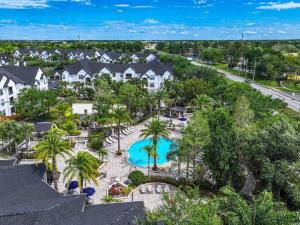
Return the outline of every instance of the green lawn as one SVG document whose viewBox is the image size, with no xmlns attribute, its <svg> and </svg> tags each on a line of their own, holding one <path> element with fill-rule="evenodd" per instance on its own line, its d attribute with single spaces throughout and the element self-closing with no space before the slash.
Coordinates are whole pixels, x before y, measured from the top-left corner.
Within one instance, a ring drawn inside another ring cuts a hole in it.
<svg viewBox="0 0 300 225">
<path fill-rule="evenodd" d="M 291 109 L 286 107 L 285 109 L 284 107 L 284 109 L 280 111 L 282 113 L 288 117 L 295 120 L 300 121 L 300 113 Z"/>
</svg>

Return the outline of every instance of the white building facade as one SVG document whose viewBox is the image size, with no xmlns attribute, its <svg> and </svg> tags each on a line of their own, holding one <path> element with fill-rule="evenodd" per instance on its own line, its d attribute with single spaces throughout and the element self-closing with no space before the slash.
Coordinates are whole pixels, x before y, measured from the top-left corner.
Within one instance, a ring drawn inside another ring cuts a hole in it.
<svg viewBox="0 0 300 225">
<path fill-rule="evenodd" d="M 15 114 L 15 110 L 13 104 L 21 90 L 25 88 L 36 87 L 41 90 L 48 90 L 48 81 L 47 77 L 43 73 L 43 72 L 40 68 L 32 67 L 7 66 L 6 66 L 0 67 L 0 116 L 10 116 Z"/>
<path fill-rule="evenodd" d="M 147 89 L 151 91 L 155 91 L 161 88 L 166 80 L 174 80 L 172 65 L 168 63 L 162 63 L 157 61 L 150 63 L 143 63 L 121 64 L 113 64 L 99 63 L 93 62 L 86 60 L 76 62 L 75 64 L 66 67 L 62 72 L 62 80 L 69 83 L 76 82 L 82 82 L 82 83 L 93 80 L 105 74 L 110 76 L 112 80 L 119 82 L 126 82 L 133 78 L 137 78 L 142 79 L 147 81 Z"/>
</svg>

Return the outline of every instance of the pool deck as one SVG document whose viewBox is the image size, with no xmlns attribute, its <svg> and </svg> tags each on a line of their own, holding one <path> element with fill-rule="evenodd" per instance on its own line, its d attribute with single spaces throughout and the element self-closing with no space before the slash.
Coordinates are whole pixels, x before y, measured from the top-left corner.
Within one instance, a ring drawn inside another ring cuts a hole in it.
<svg viewBox="0 0 300 225">
<path fill-rule="evenodd" d="M 148 170 L 147 168 L 136 167 L 128 162 L 127 158 L 127 154 L 123 154 L 122 156 L 118 157 L 114 156 L 117 150 L 117 141 L 112 144 L 105 147 L 107 150 L 108 154 L 105 159 L 106 162 L 99 168 L 99 172 L 106 173 L 106 178 L 99 178 L 98 181 L 99 185 L 97 186 L 92 183 L 86 183 L 86 187 L 95 187 L 96 193 L 92 196 L 93 204 L 103 203 L 102 198 L 107 195 L 107 191 L 111 184 L 117 180 L 124 181 L 128 178 L 129 173 L 134 170 L 139 170 L 147 174 Z M 133 200 L 136 201 L 143 200 L 147 209 L 152 210 L 156 207 L 161 204 L 161 194 L 151 193 L 153 194 L 141 194 L 138 187 L 133 192 Z M 145 123 L 149 122 L 152 119 L 132 127 L 130 128 L 135 131 L 133 133 L 123 137 L 121 140 L 121 149 L 126 153 L 130 146 L 137 141 L 140 140 L 141 130 L 145 127 Z M 170 162 L 163 165 L 162 168 L 174 168 L 172 169 L 164 169 L 157 175 L 176 177 L 177 173 L 175 170 L 176 166 Z M 86 151 L 97 157 L 97 155 L 85 147 L 83 143 L 78 143 L 76 147 L 77 148 L 73 148 L 72 156 L 76 154 L 80 151 Z M 58 170 L 62 172 L 66 165 L 66 159 L 60 156 L 57 157 Z M 59 192 L 65 193 L 66 189 L 65 185 L 67 181 L 63 181 L 63 175 L 61 175 L 58 182 Z M 171 135 L 169 136 L 173 139 L 176 139 L 180 137 L 180 131 L 170 131 Z M 83 130 L 80 136 L 84 137 L 88 137 L 88 131 Z M 125 202 L 132 200 L 131 195 L 126 198 L 120 199 Z M 181 122 L 174 119 L 173 120 L 174 123 L 179 123 Z M 166 118 L 161 117 L 162 120 L 166 120 Z"/>
</svg>

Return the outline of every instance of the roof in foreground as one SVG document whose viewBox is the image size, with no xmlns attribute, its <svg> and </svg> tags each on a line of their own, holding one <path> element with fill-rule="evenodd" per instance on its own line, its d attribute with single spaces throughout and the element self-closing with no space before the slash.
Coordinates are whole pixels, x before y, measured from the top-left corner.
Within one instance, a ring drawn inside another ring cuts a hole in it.
<svg viewBox="0 0 300 225">
<path fill-rule="evenodd" d="M 15 225 L 19 224 L 26 225 L 63 225 L 67 224 L 76 225 L 108 225 L 112 224 L 117 225 L 133 225 L 136 219 L 143 220 L 145 217 L 143 202 L 135 202 L 95 205 L 85 206 L 85 195 L 76 195 L 64 196 L 56 192 L 47 184 L 42 181 L 45 170 L 44 165 L 12 165 L 10 161 L 6 166 L 0 166 L 0 224 L 11 225 Z"/>
</svg>

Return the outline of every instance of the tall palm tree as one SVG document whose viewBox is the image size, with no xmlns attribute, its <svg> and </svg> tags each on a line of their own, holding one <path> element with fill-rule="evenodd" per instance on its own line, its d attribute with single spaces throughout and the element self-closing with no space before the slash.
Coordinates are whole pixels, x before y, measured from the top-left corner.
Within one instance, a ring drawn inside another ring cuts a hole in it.
<svg viewBox="0 0 300 225">
<path fill-rule="evenodd" d="M 121 155 L 122 153 L 120 147 L 120 131 L 121 123 L 130 121 L 130 117 L 127 108 L 121 107 L 119 106 L 113 110 L 112 114 L 111 114 L 113 119 L 114 119 L 117 124 L 118 134 L 118 149 L 116 153 L 116 155 Z"/>
<path fill-rule="evenodd" d="M 158 90 L 155 94 L 155 95 L 157 102 L 157 117 L 159 121 L 159 118 L 161 106 L 162 101 L 167 97 L 167 93 L 163 90 Z"/>
<path fill-rule="evenodd" d="M 202 110 L 206 108 L 210 108 L 211 106 L 215 105 L 216 102 L 210 97 L 204 94 L 200 94 L 202 95 L 197 95 L 196 98 L 193 99 L 191 104 L 192 104 L 194 108 L 198 108 L 198 109 Z"/>
<path fill-rule="evenodd" d="M 153 171 L 157 171 L 158 170 L 157 163 L 157 147 L 160 136 L 161 137 L 169 138 L 170 133 L 167 129 L 167 125 L 164 123 L 156 119 L 154 119 L 147 125 L 145 126 L 147 127 L 141 130 L 142 134 L 139 136 L 143 138 L 151 137 L 153 146 L 154 154 L 154 164 L 152 168 Z"/>
<path fill-rule="evenodd" d="M 74 178 L 75 177 L 77 177 L 78 183 L 80 190 L 81 194 L 82 193 L 83 187 L 83 181 L 93 181 L 97 186 L 98 184 L 97 179 L 100 175 L 98 168 L 100 165 L 100 161 L 92 155 L 87 152 L 79 151 L 76 156 L 73 156 L 69 159 L 67 161 L 68 164 L 63 171 L 64 175 L 64 181 L 67 177 L 70 183 Z"/>
<path fill-rule="evenodd" d="M 154 153 L 154 150 L 153 145 L 147 145 L 143 147 L 142 150 L 147 153 L 148 159 L 148 178 L 150 175 L 150 162 L 151 156 L 155 157 L 157 156 L 155 151 Z"/>
<path fill-rule="evenodd" d="M 39 143 L 34 149 L 36 151 L 35 158 L 37 160 L 42 160 L 45 164 L 47 169 L 49 169 L 49 161 L 51 158 L 52 162 L 52 168 L 54 187 L 56 191 L 58 191 L 57 178 L 58 180 L 57 171 L 57 162 L 56 158 L 58 154 L 59 155 L 65 158 L 65 155 L 71 155 L 70 150 L 71 152 L 71 147 L 67 140 L 66 141 L 63 137 L 65 133 L 61 130 L 54 126 L 51 129 L 48 133 L 44 140 Z"/>
</svg>

